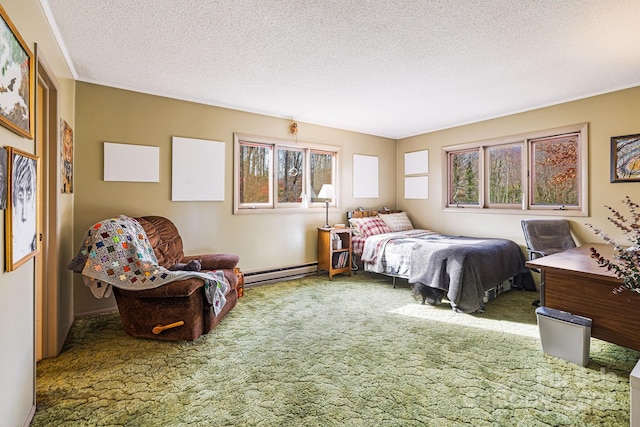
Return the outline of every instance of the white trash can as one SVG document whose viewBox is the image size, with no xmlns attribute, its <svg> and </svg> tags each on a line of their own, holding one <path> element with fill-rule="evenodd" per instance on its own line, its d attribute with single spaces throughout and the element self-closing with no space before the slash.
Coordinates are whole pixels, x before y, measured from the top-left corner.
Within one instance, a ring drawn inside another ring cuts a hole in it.
<svg viewBox="0 0 640 427">
<path fill-rule="evenodd" d="M 543 351 L 548 354 L 585 367 L 589 361 L 590 344 L 592 319 L 575 315 L 559 310 L 546 307 L 537 307 L 536 314 Z"/>
</svg>

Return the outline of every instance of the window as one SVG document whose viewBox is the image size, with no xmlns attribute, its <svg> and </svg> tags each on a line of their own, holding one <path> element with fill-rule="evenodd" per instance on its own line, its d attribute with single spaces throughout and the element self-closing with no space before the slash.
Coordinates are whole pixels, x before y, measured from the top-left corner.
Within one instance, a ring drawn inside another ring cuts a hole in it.
<svg viewBox="0 0 640 427">
<path fill-rule="evenodd" d="M 334 182 L 333 177 L 334 173 L 335 153 L 325 152 L 320 152 L 311 150 L 310 155 L 311 162 L 310 181 L 310 190 L 309 194 L 312 202 L 323 202 L 325 201 L 317 198 L 323 184 L 330 184 Z"/>
<path fill-rule="evenodd" d="M 500 139 L 445 148 L 443 152 L 446 168 L 445 208 L 467 207 L 493 211 L 498 210 L 533 210 L 566 215 L 587 215 L 587 147 L 588 141 L 587 124 Z"/>
<path fill-rule="evenodd" d="M 271 172 L 271 156 L 272 148 L 266 145 L 245 143 L 239 146 L 240 155 L 239 182 L 239 196 L 240 204 L 247 204 L 268 206 L 272 205 L 272 190 L 273 186 Z"/>
<path fill-rule="evenodd" d="M 325 200 L 316 198 L 323 184 L 336 184 L 338 148 L 298 142 L 282 141 L 250 136 L 244 136 L 235 134 L 235 163 L 236 167 L 235 182 L 234 212 L 261 212 L 277 209 L 305 209 L 325 206 Z M 330 206 L 336 206 L 336 200 L 331 200 Z"/>
<path fill-rule="evenodd" d="M 490 206 L 512 206 L 517 207 L 522 201 L 523 182 L 522 163 L 523 144 L 522 143 L 491 146 L 487 148 L 488 176 L 488 201 Z"/>
<path fill-rule="evenodd" d="M 578 206 L 578 168 L 579 134 L 570 134 L 551 138 L 542 138 L 531 141 L 532 162 L 530 168 L 532 172 L 532 196 L 531 204 L 536 205 L 544 205 L 555 206 L 559 205 Z"/>
<path fill-rule="evenodd" d="M 450 203 L 467 205 L 478 205 L 479 201 L 479 186 L 480 182 L 479 155 L 479 149 L 472 149 L 456 152 L 452 152 L 449 157 L 449 167 L 451 171 L 450 178 L 451 182 L 450 187 Z"/>
<path fill-rule="evenodd" d="M 304 151 L 297 149 L 280 148 L 278 150 L 278 162 L 277 166 L 278 172 L 278 204 L 295 203 L 301 203 L 302 199 L 303 187 L 304 159 Z"/>
</svg>

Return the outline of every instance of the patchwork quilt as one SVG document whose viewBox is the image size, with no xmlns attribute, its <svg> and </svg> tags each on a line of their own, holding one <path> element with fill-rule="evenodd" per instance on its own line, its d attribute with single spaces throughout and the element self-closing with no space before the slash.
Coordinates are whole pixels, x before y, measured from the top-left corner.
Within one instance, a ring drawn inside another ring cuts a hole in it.
<svg viewBox="0 0 640 427">
<path fill-rule="evenodd" d="M 129 290 L 142 290 L 156 288 L 178 280 L 195 277 L 201 278 L 205 284 L 205 293 L 208 301 L 217 315 L 226 302 L 225 296 L 228 286 L 222 271 L 201 272 L 181 271 L 171 271 L 159 265 L 153 249 L 142 226 L 135 219 L 122 215 L 95 224 L 86 232 L 81 246 L 77 254 L 69 264 L 68 269 L 82 274 L 84 282 L 96 298 L 106 298 L 112 294 L 112 286 Z"/>
<path fill-rule="evenodd" d="M 367 237 L 362 250 L 361 260 L 364 262 L 365 270 L 385 274 L 389 274 L 402 277 L 408 277 L 410 273 L 412 251 L 428 236 L 437 235 L 435 232 L 429 230 L 415 229 L 397 232 L 380 234 Z"/>
</svg>

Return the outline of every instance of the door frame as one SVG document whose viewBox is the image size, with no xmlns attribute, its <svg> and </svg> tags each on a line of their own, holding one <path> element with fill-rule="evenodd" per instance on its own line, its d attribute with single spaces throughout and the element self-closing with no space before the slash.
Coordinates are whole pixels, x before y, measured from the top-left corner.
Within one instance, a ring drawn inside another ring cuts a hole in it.
<svg viewBox="0 0 640 427">
<path fill-rule="evenodd" d="M 36 354 L 41 354 L 42 358 L 53 357 L 57 356 L 61 350 L 65 339 L 60 340 L 59 327 L 59 297 L 58 284 L 59 280 L 58 265 L 58 222 L 57 218 L 58 208 L 58 176 L 61 170 L 58 163 L 59 153 L 59 109 L 58 84 L 51 69 L 36 44 L 35 48 L 36 78 L 37 85 L 42 85 L 46 93 L 42 107 L 44 111 L 36 110 L 36 124 L 43 127 L 42 132 L 35 132 L 42 138 L 41 142 L 35 141 L 35 147 L 36 155 L 40 157 L 41 167 L 41 184 L 37 187 L 42 191 L 38 215 L 40 219 L 40 250 L 36 256 L 35 267 L 35 292 L 41 292 L 42 301 L 41 312 L 35 316 L 41 315 L 41 342 L 36 342 Z M 38 346 L 42 350 L 38 353 Z M 44 118 L 37 115 L 43 114 Z"/>
</svg>

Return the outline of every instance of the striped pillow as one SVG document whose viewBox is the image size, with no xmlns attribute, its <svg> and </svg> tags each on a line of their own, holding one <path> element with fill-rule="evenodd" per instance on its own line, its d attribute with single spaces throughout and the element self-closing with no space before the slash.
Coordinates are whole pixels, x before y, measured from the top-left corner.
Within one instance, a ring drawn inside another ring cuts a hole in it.
<svg viewBox="0 0 640 427">
<path fill-rule="evenodd" d="M 363 218 L 354 218 L 350 219 L 350 224 L 361 234 L 368 237 L 374 235 L 392 232 L 389 228 L 380 218 L 376 217 L 365 217 Z"/>
<path fill-rule="evenodd" d="M 379 216 L 392 232 L 410 230 L 415 229 L 404 211 L 399 213 L 383 214 L 379 215 Z"/>
</svg>

